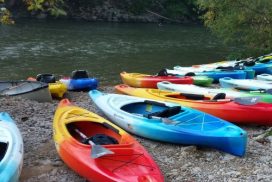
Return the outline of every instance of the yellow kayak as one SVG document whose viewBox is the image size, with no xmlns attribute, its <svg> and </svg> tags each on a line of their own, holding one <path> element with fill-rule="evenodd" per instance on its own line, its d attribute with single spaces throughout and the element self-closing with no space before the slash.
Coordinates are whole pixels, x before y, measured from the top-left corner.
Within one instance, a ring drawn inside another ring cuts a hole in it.
<svg viewBox="0 0 272 182">
<path fill-rule="evenodd" d="M 49 90 L 51 94 L 53 97 L 62 98 L 64 94 L 65 94 L 67 90 L 67 86 L 63 83 L 58 81 L 55 83 L 49 83 Z"/>
</svg>

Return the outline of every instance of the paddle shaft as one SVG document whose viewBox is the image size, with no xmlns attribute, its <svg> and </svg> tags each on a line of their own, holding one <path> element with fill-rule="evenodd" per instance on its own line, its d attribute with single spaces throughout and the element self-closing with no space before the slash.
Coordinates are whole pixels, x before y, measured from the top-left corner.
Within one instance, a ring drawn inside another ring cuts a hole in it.
<svg viewBox="0 0 272 182">
<path fill-rule="evenodd" d="M 77 129 L 73 129 L 80 135 L 81 138 L 86 139 L 87 139 L 87 136 L 85 135 Z M 90 140 L 88 140 L 88 141 L 91 146 L 95 145 L 95 143 Z"/>
</svg>

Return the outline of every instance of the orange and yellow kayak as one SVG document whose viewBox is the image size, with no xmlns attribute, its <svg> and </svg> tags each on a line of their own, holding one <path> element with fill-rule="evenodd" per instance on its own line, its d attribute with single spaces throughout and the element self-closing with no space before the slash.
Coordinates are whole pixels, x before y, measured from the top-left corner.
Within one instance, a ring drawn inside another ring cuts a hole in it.
<svg viewBox="0 0 272 182">
<path fill-rule="evenodd" d="M 194 81 L 192 77 L 180 77 L 174 76 L 168 75 L 170 76 L 164 76 L 150 75 L 138 73 L 131 73 L 122 72 L 120 75 L 123 82 L 124 83 L 133 87 L 144 88 L 157 88 L 157 83 L 163 81 L 168 81 L 172 83 L 181 84 L 193 84 Z"/>
<path fill-rule="evenodd" d="M 234 100 L 226 99 L 220 99 L 212 100 L 202 95 L 189 94 L 185 94 L 176 92 L 167 91 L 156 89 L 134 88 L 123 84 L 115 86 L 115 89 L 120 93 L 135 96 L 152 99 L 168 102 L 172 102 L 180 104 L 183 106 L 190 107 L 210 114 L 231 122 L 242 124 L 251 124 L 272 125 L 272 115 L 271 117 L 272 109 L 272 104 L 268 103 L 260 102 L 252 105 L 248 105 L 240 103 Z"/>
<path fill-rule="evenodd" d="M 163 177 L 157 165 L 145 149 L 130 135 L 120 128 L 103 118 L 89 111 L 73 105 L 69 101 L 68 99 L 65 99 L 60 102 L 55 114 L 53 123 L 54 135 L 54 139 L 58 153 L 62 159 L 66 164 L 80 175 L 90 181 L 105 182 L 121 181 L 124 182 L 159 182 L 164 181 Z M 99 146 L 111 151 L 114 154 L 107 154 L 93 159 L 90 154 L 94 148 L 93 144 L 86 143 L 86 138 Z M 82 138 L 78 131 L 79 131 L 87 137 L 83 140 Z"/>
</svg>

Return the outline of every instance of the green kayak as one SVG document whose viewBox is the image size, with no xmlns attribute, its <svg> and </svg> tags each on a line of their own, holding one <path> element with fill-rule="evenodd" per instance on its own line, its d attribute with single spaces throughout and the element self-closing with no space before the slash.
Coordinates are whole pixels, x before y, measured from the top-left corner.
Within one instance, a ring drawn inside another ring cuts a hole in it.
<svg viewBox="0 0 272 182">
<path fill-rule="evenodd" d="M 192 77 L 194 81 L 193 84 L 195 85 L 202 86 L 206 87 L 211 85 L 213 81 L 213 78 L 210 78 L 206 76 L 194 76 Z"/>
</svg>

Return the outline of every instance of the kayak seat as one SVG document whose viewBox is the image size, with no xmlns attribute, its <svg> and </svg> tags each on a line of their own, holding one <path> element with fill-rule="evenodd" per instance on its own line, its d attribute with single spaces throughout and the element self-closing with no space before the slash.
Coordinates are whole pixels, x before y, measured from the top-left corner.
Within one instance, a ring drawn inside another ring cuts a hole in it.
<svg viewBox="0 0 272 182">
<path fill-rule="evenodd" d="M 189 72 L 184 75 L 185 76 L 196 76 L 196 74 L 192 72 Z"/>
<path fill-rule="evenodd" d="M 153 113 L 145 114 L 144 117 L 148 117 L 146 118 L 151 119 L 153 115 L 154 116 L 158 117 L 167 118 L 173 116 L 181 112 L 182 110 L 181 111 L 181 106 L 173 106 L 175 107 L 170 107 L 165 109 L 162 111 L 155 112 Z"/>
<path fill-rule="evenodd" d="M 157 75 L 160 76 L 168 76 L 167 70 L 165 68 L 161 70 L 160 70 Z"/>
<path fill-rule="evenodd" d="M 87 71 L 83 70 L 76 70 L 72 72 L 71 78 L 74 79 L 89 78 Z"/>
<path fill-rule="evenodd" d="M 105 145 L 118 144 L 118 141 L 114 138 L 110 136 L 103 134 L 95 134 L 94 136 L 86 138 L 87 139 L 82 139 L 82 143 L 89 145 L 87 144 L 89 144 L 89 140 L 90 140 L 96 144 L 99 145 Z"/>
<path fill-rule="evenodd" d="M 226 98 L 226 94 L 224 93 L 219 93 L 215 95 L 212 99 L 212 100 L 225 99 Z"/>
<path fill-rule="evenodd" d="M 41 82 L 48 83 L 55 83 L 56 81 L 55 76 L 51 74 L 39 74 L 36 76 L 36 80 Z"/>
<path fill-rule="evenodd" d="M 180 95 L 186 97 L 186 99 L 195 100 L 204 100 L 205 98 L 205 96 L 204 95 L 196 94 L 181 93 Z"/>
</svg>

